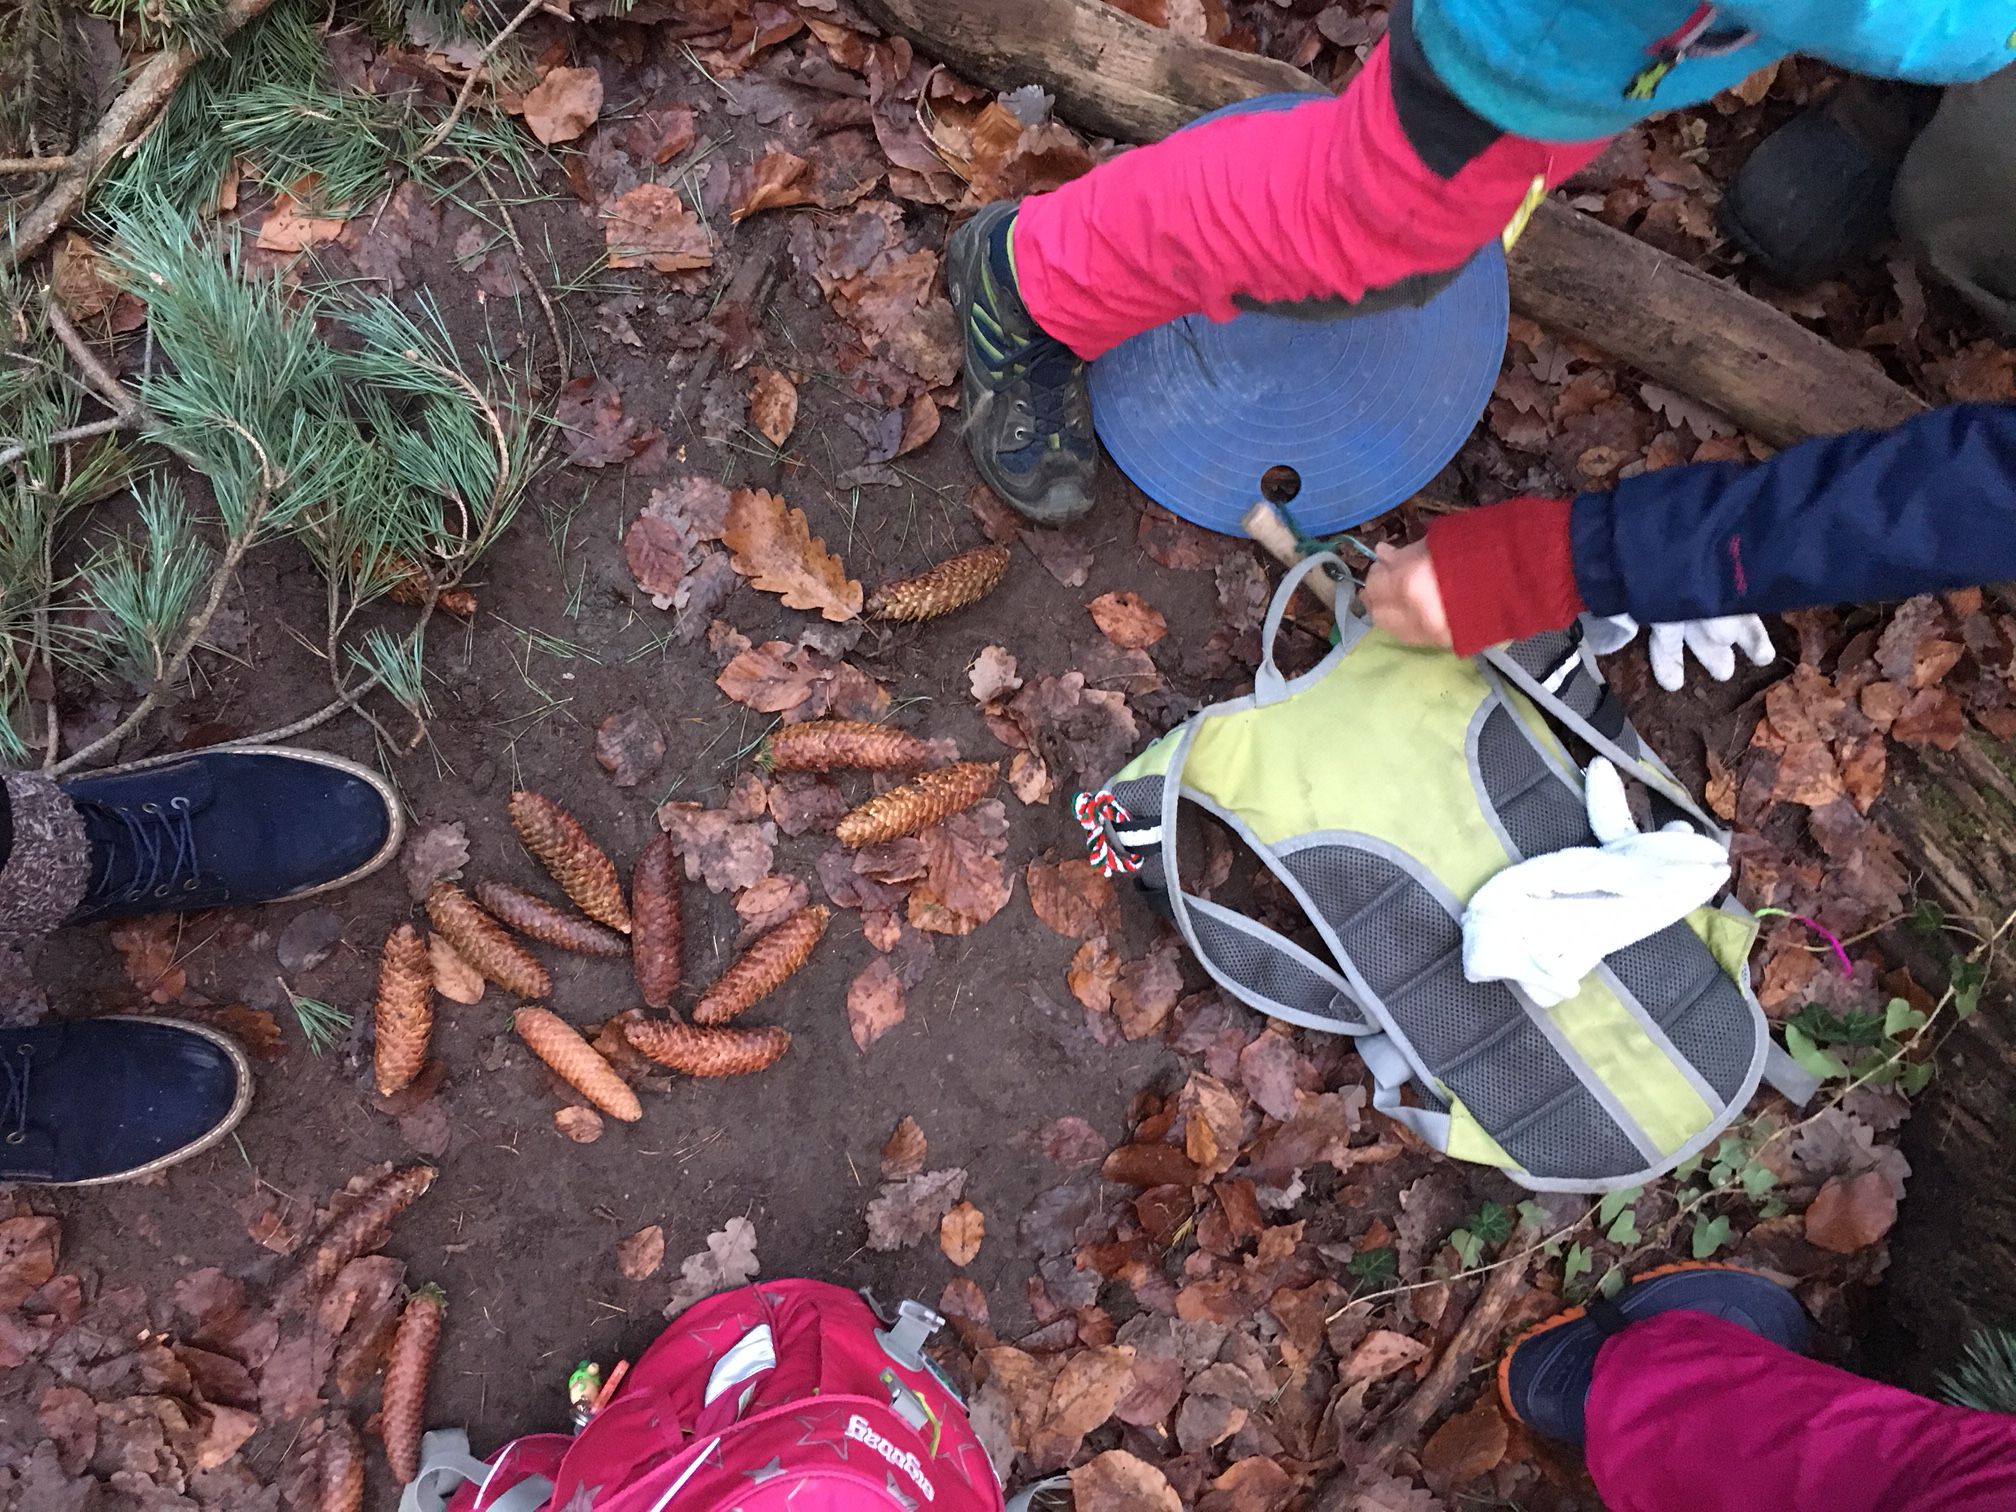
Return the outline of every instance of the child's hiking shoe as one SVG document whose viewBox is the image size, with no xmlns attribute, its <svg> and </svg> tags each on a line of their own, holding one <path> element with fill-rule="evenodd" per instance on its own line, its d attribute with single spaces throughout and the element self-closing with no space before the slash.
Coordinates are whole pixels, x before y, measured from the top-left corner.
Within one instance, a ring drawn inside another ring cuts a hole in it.
<svg viewBox="0 0 2016 1512">
<path fill-rule="evenodd" d="M 984 207 L 953 234 L 948 255 L 948 283 L 964 339 L 963 402 L 967 443 L 984 482 L 1011 507 L 1038 524 L 1061 524 L 1084 516 L 1093 506 L 1098 454 L 1084 364 L 1066 345 L 1043 332 L 1031 317 L 1018 291 L 1009 243 L 1017 203 L 999 202 Z"/>
<path fill-rule="evenodd" d="M 1742 164 L 1727 189 L 1720 216 L 1723 233 L 1770 277 L 1789 287 L 1807 287 L 1837 273 L 1867 254 L 1891 234 L 1890 199 L 1897 173 L 1913 140 L 1935 110 L 1940 91 L 1920 86 L 1851 80 L 1822 104 L 1803 112 L 1766 137 Z"/>
<path fill-rule="evenodd" d="M 1708 1263 L 1684 1263 L 1651 1270 L 1629 1281 L 1613 1300 L 1597 1298 L 1536 1325 L 1515 1342 L 1500 1361 L 1498 1380 L 1501 1402 L 1508 1413 L 1540 1435 L 1580 1444 L 1584 1441 L 1584 1411 L 1599 1351 L 1606 1340 L 1631 1324 L 1671 1310 L 1697 1311 L 1728 1320 L 1790 1350 L 1802 1351 L 1811 1329 L 1806 1313 L 1791 1293 L 1762 1275 L 1735 1267 Z"/>
<path fill-rule="evenodd" d="M 398 848 L 404 825 L 394 789 L 380 775 L 356 763 L 324 753 L 285 747 L 250 747 L 179 754 L 71 779 L 60 786 L 81 813 L 92 856 L 86 897 L 66 923 L 77 924 L 141 915 L 258 904 L 305 896 L 356 881 L 384 864 Z"/>
<path fill-rule="evenodd" d="M 160 1017 L 115 1016 L 0 1030 L 0 1181 L 58 1185 L 100 1185 L 148 1176 L 213 1147 L 237 1125 L 252 1101 L 253 1077 L 244 1053 L 229 1037 L 201 1025 Z"/>
</svg>

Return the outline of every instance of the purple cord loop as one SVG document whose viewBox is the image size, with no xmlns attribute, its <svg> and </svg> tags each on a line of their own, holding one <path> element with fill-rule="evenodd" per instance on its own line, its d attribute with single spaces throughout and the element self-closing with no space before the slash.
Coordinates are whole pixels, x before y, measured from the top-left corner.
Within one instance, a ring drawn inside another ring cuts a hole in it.
<svg viewBox="0 0 2016 1512">
<path fill-rule="evenodd" d="M 1854 974 L 1854 966 L 1846 951 L 1844 943 L 1835 933 L 1811 917 L 1792 913 L 1788 910 L 1772 907 L 1755 909 L 1755 917 L 1785 917 L 1803 925 L 1826 940 L 1838 962 L 1844 976 L 1852 978 Z"/>
</svg>

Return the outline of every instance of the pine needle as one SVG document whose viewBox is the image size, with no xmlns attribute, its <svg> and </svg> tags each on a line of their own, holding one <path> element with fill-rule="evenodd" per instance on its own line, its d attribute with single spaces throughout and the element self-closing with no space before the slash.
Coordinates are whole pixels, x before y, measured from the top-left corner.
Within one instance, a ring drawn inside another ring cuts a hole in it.
<svg viewBox="0 0 2016 1512">
<path fill-rule="evenodd" d="M 100 550 L 83 572 L 87 601 L 103 615 L 122 670 L 139 685 L 155 681 L 165 675 L 171 647 L 209 576 L 213 557 L 197 538 L 196 528 L 177 485 L 158 476 L 149 478 L 139 493 L 139 539 L 127 536 Z"/>
<path fill-rule="evenodd" d="M 334 1046 L 352 1028 L 353 1018 L 351 1014 L 324 1001 L 299 995 L 286 988 L 294 1015 L 312 1054 L 318 1057 Z"/>
<path fill-rule="evenodd" d="M 1940 1390 L 1947 1399 L 1959 1406 L 2000 1413 L 2016 1413 L 2016 1331 L 2001 1329 L 1982 1329 L 1971 1335 L 1958 1368 L 1939 1379 Z"/>
</svg>

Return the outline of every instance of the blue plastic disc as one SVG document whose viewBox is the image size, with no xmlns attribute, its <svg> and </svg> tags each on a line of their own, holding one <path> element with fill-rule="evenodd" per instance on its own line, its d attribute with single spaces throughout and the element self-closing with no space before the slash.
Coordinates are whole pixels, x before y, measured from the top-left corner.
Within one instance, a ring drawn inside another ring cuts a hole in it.
<svg viewBox="0 0 2016 1512">
<path fill-rule="evenodd" d="M 1095 426 L 1110 456 L 1144 493 L 1176 514 L 1215 531 L 1238 536 L 1246 510 L 1263 496 L 1286 501 L 1296 525 L 1312 536 L 1336 533 L 1384 513 L 1426 485 L 1457 454 L 1490 400 L 1507 339 L 1508 293 L 1504 256 L 1495 243 L 1478 255 L 1426 306 L 1320 320 L 1250 312 L 1225 323 L 1191 315 L 1141 334 L 1092 363 L 1089 376 Z M 1285 94 L 1246 101 L 1201 118 L 1306 103 L 1308 95 Z"/>
</svg>

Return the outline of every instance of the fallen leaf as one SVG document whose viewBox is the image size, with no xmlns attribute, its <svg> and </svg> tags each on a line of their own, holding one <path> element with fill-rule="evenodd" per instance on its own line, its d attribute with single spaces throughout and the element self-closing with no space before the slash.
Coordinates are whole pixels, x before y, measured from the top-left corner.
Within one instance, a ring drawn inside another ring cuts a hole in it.
<svg viewBox="0 0 2016 1512">
<path fill-rule="evenodd" d="M 1296 1496 L 1300 1483 L 1274 1460 L 1261 1455 L 1253 1455 L 1235 1461 L 1211 1483 L 1211 1488 L 1197 1503 L 1198 1512 L 1282 1512 Z"/>
<path fill-rule="evenodd" d="M 966 935 L 992 918 L 1008 901 L 1013 891 L 1001 860 L 1007 844 L 1007 817 L 1003 802 L 991 799 L 929 828 L 921 837 L 925 846 L 926 872 L 911 891 L 907 908 L 908 921 L 918 929 L 946 935 Z"/>
<path fill-rule="evenodd" d="M 1930 745 L 1944 751 L 1951 751 L 1957 747 L 1965 731 L 1965 718 L 1963 708 L 1957 696 L 1944 687 L 1928 687 L 1912 694 L 1891 725 L 1889 733 L 1892 738 L 1907 744 Z"/>
<path fill-rule="evenodd" d="M 927 1148 L 926 1136 L 914 1117 L 906 1115 L 896 1126 L 880 1151 L 881 1173 L 885 1180 L 897 1180 L 917 1175 L 923 1169 Z"/>
<path fill-rule="evenodd" d="M 275 940 L 275 955 L 285 973 L 294 976 L 314 970 L 326 962 L 342 942 L 345 926 L 343 918 L 332 909 L 316 907 L 305 910 L 289 920 Z"/>
<path fill-rule="evenodd" d="M 984 706 L 994 703 L 1019 689 L 1023 683 L 1018 675 L 1016 659 L 1002 647 L 990 645 L 982 649 L 968 668 L 969 688 L 975 700 Z"/>
<path fill-rule="evenodd" d="M 619 788 L 631 788 L 655 774 L 662 763 L 666 749 L 665 738 L 655 719 L 642 706 L 634 706 L 604 719 L 598 727 L 594 745 L 595 758 Z"/>
<path fill-rule="evenodd" d="M 625 533 L 623 545 L 625 560 L 640 591 L 649 596 L 656 608 L 671 608 L 685 576 L 687 565 L 686 550 L 676 527 L 646 511 L 634 520 Z"/>
<path fill-rule="evenodd" d="M 669 802 L 658 809 L 658 824 L 675 839 L 688 880 L 702 881 L 713 892 L 734 892 L 751 886 L 771 873 L 777 835 L 776 825 L 768 820 L 746 819 L 725 810 L 708 810 L 695 803 Z"/>
<path fill-rule="evenodd" d="M 854 978 L 848 989 L 846 1007 L 850 1032 L 858 1048 L 862 1051 L 904 1020 L 906 1009 L 903 987 L 888 959 L 878 956 Z"/>
<path fill-rule="evenodd" d="M 598 118 L 603 101 L 603 84 L 595 68 L 555 67 L 523 98 L 523 114 L 527 126 L 541 143 L 548 146 L 578 138 Z"/>
<path fill-rule="evenodd" d="M 662 463 L 663 439 L 658 431 L 625 414 L 621 393 L 605 378 L 598 375 L 573 378 L 563 387 L 555 404 L 554 423 L 568 435 L 570 449 L 565 460 L 569 465 L 592 469 L 633 464 L 648 466 L 655 460 Z"/>
<path fill-rule="evenodd" d="M 1297 1072 L 1299 1059 L 1292 1033 L 1276 1025 L 1271 1025 L 1239 1052 L 1238 1061 L 1240 1079 L 1256 1104 L 1268 1115 L 1286 1121 L 1297 1112 Z"/>
<path fill-rule="evenodd" d="M 616 1252 L 618 1270 L 623 1280 L 635 1282 L 647 1279 L 661 1269 L 665 1253 L 665 1238 L 662 1225 L 651 1225 L 632 1234 L 618 1244 Z"/>
<path fill-rule="evenodd" d="M 1820 808 L 1843 797 L 1846 791 L 1836 759 L 1826 744 L 1818 739 L 1806 739 L 1788 745 L 1780 754 L 1772 791 L 1772 798 L 1813 808 Z"/>
<path fill-rule="evenodd" d="M 817 611 L 829 621 L 843 622 L 859 615 L 863 600 L 861 584 L 847 577 L 844 564 L 811 534 L 803 512 L 786 505 L 780 497 L 760 489 L 744 489 L 734 493 L 722 539 L 733 554 L 733 567 L 760 590 L 779 594 L 787 607 Z"/>
<path fill-rule="evenodd" d="M 1114 988 L 1123 964 L 1112 948 L 1110 938 L 1102 933 L 1085 942 L 1074 955 L 1067 969 L 1067 984 L 1073 996 L 1089 1011 L 1102 1014 L 1111 1010 Z"/>
<path fill-rule="evenodd" d="M 731 223 L 738 224 L 749 216 L 765 210 L 813 204 L 815 197 L 806 181 L 810 164 L 805 158 L 780 148 L 770 148 L 756 165 L 750 187 L 730 212 Z"/>
<path fill-rule="evenodd" d="M 98 1424 L 96 1404 L 88 1393 L 75 1386 L 57 1385 L 46 1389 L 37 1407 L 36 1418 L 43 1435 L 54 1442 L 60 1464 L 67 1475 L 78 1477 L 89 1463 L 96 1449 Z"/>
<path fill-rule="evenodd" d="M 60 1243 L 60 1224 L 53 1216 L 20 1215 L 0 1220 L 0 1312 L 18 1307 L 55 1275 Z"/>
<path fill-rule="evenodd" d="M 1076 1115 L 1063 1115 L 1044 1125 L 1038 1136 L 1039 1147 L 1048 1160 L 1067 1169 L 1079 1168 L 1102 1162 L 1111 1145 L 1088 1121 Z"/>
<path fill-rule="evenodd" d="M 652 105 L 639 110 L 630 120 L 625 135 L 625 144 L 630 154 L 659 166 L 664 165 L 693 145 L 697 134 L 694 114 L 691 108 L 681 105 Z"/>
<path fill-rule="evenodd" d="M 789 713 L 807 702 L 821 684 L 833 679 L 839 664 L 810 647 L 772 640 L 739 653 L 724 666 L 715 683 L 730 699 L 762 714 Z"/>
<path fill-rule="evenodd" d="M 1119 924 L 1119 896 L 1114 882 L 1080 857 L 1066 857 L 1059 861 L 1030 861 L 1025 873 L 1031 905 L 1036 917 L 1054 932 L 1065 937 L 1084 940 L 1113 931 Z"/>
<path fill-rule="evenodd" d="M 1445 1512 L 1445 1504 L 1429 1493 L 1403 1480 L 1383 1474 L 1375 1474 L 1361 1480 L 1353 1489 L 1350 1500 L 1342 1507 L 1341 1512 Z"/>
<path fill-rule="evenodd" d="M 918 393 L 905 412 L 898 442 L 894 455 L 898 457 L 905 456 L 927 444 L 937 433 L 941 424 L 939 407 L 929 391 Z"/>
<path fill-rule="evenodd" d="M 177 1000 L 187 991 L 187 972 L 174 961 L 180 933 L 180 915 L 158 914 L 120 921 L 108 932 L 133 986 L 151 1001 L 161 1005 Z"/>
<path fill-rule="evenodd" d="M 798 410 L 798 391 L 790 378 L 774 369 L 756 367 L 751 369 L 752 383 L 749 404 L 751 423 L 773 446 L 782 447 L 795 427 Z"/>
<path fill-rule="evenodd" d="M 1181 993 L 1182 982 L 1176 945 L 1166 944 L 1120 968 L 1112 991 L 1112 1009 L 1127 1040 L 1141 1039 L 1160 1030 Z"/>
<path fill-rule="evenodd" d="M 336 240 L 346 229 L 347 221 L 342 218 L 320 216 L 301 210 L 289 195 L 281 194 L 262 221 L 255 244 L 263 250 L 280 253 L 296 253 Z"/>
<path fill-rule="evenodd" d="M 1227 539 L 1184 520 L 1151 503 L 1143 506 L 1137 531 L 1137 539 L 1148 556 L 1163 567 L 1178 570 L 1213 570 L 1231 547 Z"/>
<path fill-rule="evenodd" d="M 990 1347 L 993 1341 L 990 1333 L 983 1343 L 977 1336 L 980 1331 L 990 1330 L 990 1311 L 985 1292 L 970 1276 L 954 1276 L 945 1284 L 937 1310 L 951 1322 L 971 1348 Z"/>
<path fill-rule="evenodd" d="M 1160 641 L 1167 633 L 1167 623 L 1163 616 L 1132 592 L 1110 592 L 1093 599 L 1087 608 L 1098 627 L 1114 644 L 1127 649 L 1143 649 Z"/>
<path fill-rule="evenodd" d="M 1182 1512 L 1182 1501 L 1161 1470 L 1122 1450 L 1108 1450 L 1070 1472 L 1072 1503 L 1075 1512 Z"/>
<path fill-rule="evenodd" d="M 588 1144 L 600 1138 L 604 1129 L 603 1120 L 597 1112 L 584 1106 L 572 1105 L 556 1110 L 553 1119 L 556 1130 L 575 1143 Z"/>
<path fill-rule="evenodd" d="M 430 931 L 428 935 L 428 949 L 434 989 L 439 995 L 458 1004 L 472 1005 L 482 1000 L 487 983 L 479 971 L 468 963 L 444 937 Z"/>
<path fill-rule="evenodd" d="M 437 881 L 459 879 L 468 862 L 470 853 L 465 824 L 460 821 L 450 823 L 430 821 L 411 830 L 401 852 L 400 868 L 411 898 L 420 901 Z"/>
<path fill-rule="evenodd" d="M 970 1265 L 976 1257 L 984 1239 L 985 1221 L 983 1213 L 969 1201 L 962 1201 L 947 1213 L 939 1224 L 940 1248 L 951 1263 L 962 1268 Z"/>
<path fill-rule="evenodd" d="M 663 274 L 706 268 L 714 262 L 713 241 L 706 225 L 687 207 L 675 190 L 663 185 L 648 183 L 634 187 L 610 203 L 604 211 L 604 236 L 608 250 L 607 265 L 613 269 L 648 267 Z"/>
<path fill-rule="evenodd" d="M 687 1257 L 682 1263 L 681 1279 L 675 1286 L 663 1314 L 670 1319 L 694 1303 L 716 1292 L 747 1284 L 759 1271 L 755 1226 L 745 1217 L 730 1218 L 722 1229 L 709 1235 L 706 1250 Z"/>
<path fill-rule="evenodd" d="M 1427 1354 L 1427 1345 L 1405 1335 L 1389 1330 L 1373 1330 L 1362 1339 L 1340 1371 L 1339 1386 L 1349 1386 L 1362 1382 L 1376 1382 L 1416 1363 Z"/>
<path fill-rule="evenodd" d="M 936 1233 L 944 1217 L 961 1198 L 969 1175 L 963 1168 L 945 1168 L 885 1183 L 867 1209 L 868 1248 L 881 1253 L 909 1247 Z"/>
<path fill-rule="evenodd" d="M 809 904 L 809 888 L 803 879 L 793 876 L 771 875 L 735 896 L 734 907 L 742 922 L 738 948 Z"/>
<path fill-rule="evenodd" d="M 1805 1213 L 1805 1238 L 1816 1247 L 1838 1254 L 1851 1254 L 1874 1245 L 1887 1234 L 1897 1219 L 1898 1202 L 1884 1173 L 1872 1170 L 1856 1176 L 1829 1178 Z"/>
<path fill-rule="evenodd" d="M 1422 1447 L 1419 1457 L 1424 1475 L 1431 1485 L 1443 1491 L 1466 1485 L 1497 1467 L 1504 1459 L 1509 1447 L 1509 1429 L 1493 1392 L 1482 1393 L 1470 1409 L 1445 1421 Z"/>
<path fill-rule="evenodd" d="M 1066 1360 L 1051 1390 L 1043 1419 L 1025 1449 L 1037 1470 L 1055 1469 L 1075 1458 L 1086 1435 L 1106 1423 L 1131 1384 L 1135 1351 L 1131 1346 L 1117 1344 L 1083 1351 Z"/>
</svg>

